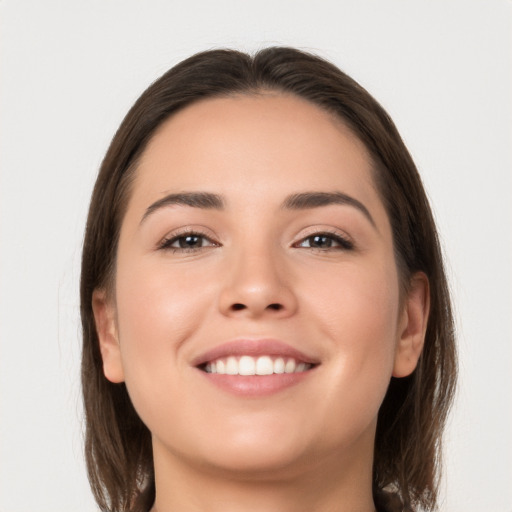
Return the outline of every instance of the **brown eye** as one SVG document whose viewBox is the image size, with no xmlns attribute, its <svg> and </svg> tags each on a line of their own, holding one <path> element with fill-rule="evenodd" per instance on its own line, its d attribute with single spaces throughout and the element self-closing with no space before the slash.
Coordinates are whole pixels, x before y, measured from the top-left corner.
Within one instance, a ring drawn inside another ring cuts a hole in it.
<svg viewBox="0 0 512 512">
<path fill-rule="evenodd" d="M 298 247 L 324 250 L 333 249 L 343 249 L 348 250 L 353 249 L 353 243 L 337 234 L 323 233 L 318 233 L 307 237 L 298 244 Z"/>
<path fill-rule="evenodd" d="M 185 248 L 183 249 L 192 248 L 197 248 L 203 246 L 204 238 L 199 235 L 189 235 L 180 237 L 175 240 L 174 244 L 170 244 L 173 246 L 177 245 L 180 248 Z"/>
<path fill-rule="evenodd" d="M 217 246 L 217 244 L 201 233 L 184 233 L 164 240 L 159 247 L 161 249 L 168 249 L 174 251 L 193 251 L 208 247 Z"/>
<path fill-rule="evenodd" d="M 328 248 L 332 247 L 333 243 L 333 239 L 330 237 L 323 235 L 315 235 L 313 236 L 308 238 L 310 247 L 324 248 Z"/>
</svg>

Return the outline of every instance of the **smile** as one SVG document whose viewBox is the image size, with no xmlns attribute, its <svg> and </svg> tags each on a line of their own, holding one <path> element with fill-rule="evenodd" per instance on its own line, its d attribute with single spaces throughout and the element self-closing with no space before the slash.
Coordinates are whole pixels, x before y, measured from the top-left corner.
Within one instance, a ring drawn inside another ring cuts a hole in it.
<svg viewBox="0 0 512 512">
<path fill-rule="evenodd" d="M 191 361 L 191 365 L 196 368 L 207 382 L 224 391 L 239 397 L 252 398 L 264 397 L 279 393 L 309 379 L 321 362 L 314 354 L 305 353 L 291 345 L 276 339 L 266 338 L 264 339 L 236 339 L 214 347 L 199 355 Z"/>
<path fill-rule="evenodd" d="M 290 374 L 303 372 L 312 368 L 312 364 L 303 362 L 290 357 L 278 357 L 267 355 L 256 357 L 248 355 L 244 355 L 240 357 L 231 356 L 224 358 L 220 358 L 205 364 L 203 368 L 207 373 L 211 373 L 223 375 L 230 375 L 253 376 L 253 375 L 264 376 L 275 374 Z"/>
</svg>

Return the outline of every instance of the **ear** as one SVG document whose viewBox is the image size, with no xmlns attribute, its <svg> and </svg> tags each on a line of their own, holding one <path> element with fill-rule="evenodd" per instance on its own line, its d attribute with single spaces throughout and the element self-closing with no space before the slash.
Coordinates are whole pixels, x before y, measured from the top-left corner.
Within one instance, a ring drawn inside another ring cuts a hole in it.
<svg viewBox="0 0 512 512">
<path fill-rule="evenodd" d="M 124 381 L 124 374 L 115 316 L 115 306 L 108 300 L 106 291 L 97 289 L 93 291 L 92 302 L 92 306 L 103 364 L 103 371 L 106 378 L 113 383 L 119 383 Z"/>
<path fill-rule="evenodd" d="M 411 279 L 407 295 L 404 302 L 402 316 L 399 327 L 399 339 L 396 349 L 394 366 L 392 375 L 395 377 L 404 377 L 410 375 L 416 367 L 424 345 L 426 331 L 430 307 L 430 294 L 428 278 L 423 272 L 417 272 Z"/>
</svg>

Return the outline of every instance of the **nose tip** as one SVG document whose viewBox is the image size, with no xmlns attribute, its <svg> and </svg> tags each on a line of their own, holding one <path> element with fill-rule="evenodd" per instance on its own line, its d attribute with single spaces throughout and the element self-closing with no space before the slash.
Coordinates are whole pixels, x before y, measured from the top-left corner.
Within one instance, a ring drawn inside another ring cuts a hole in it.
<svg viewBox="0 0 512 512">
<path fill-rule="evenodd" d="M 264 257 L 241 260 L 238 264 L 230 267 L 229 277 L 224 283 L 220 297 L 220 308 L 223 314 L 249 317 L 253 318 L 268 315 L 274 318 L 287 316 L 293 314 L 297 308 L 297 301 L 284 265 L 279 265 L 277 260 L 268 254 Z"/>
</svg>

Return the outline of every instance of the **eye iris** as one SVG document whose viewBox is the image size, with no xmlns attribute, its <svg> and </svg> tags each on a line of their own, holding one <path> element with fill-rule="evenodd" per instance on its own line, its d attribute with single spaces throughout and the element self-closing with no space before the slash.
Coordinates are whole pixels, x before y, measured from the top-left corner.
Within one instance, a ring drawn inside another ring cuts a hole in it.
<svg viewBox="0 0 512 512">
<path fill-rule="evenodd" d="M 179 244 L 180 248 L 190 248 L 199 247 L 203 244 L 201 243 L 202 239 L 200 236 L 196 235 L 186 235 L 188 236 L 184 236 L 179 239 Z"/>
<path fill-rule="evenodd" d="M 315 235 L 310 238 L 310 245 L 313 247 L 318 247 L 322 248 L 331 247 L 332 245 L 332 240 L 330 237 L 323 235 Z"/>
</svg>

